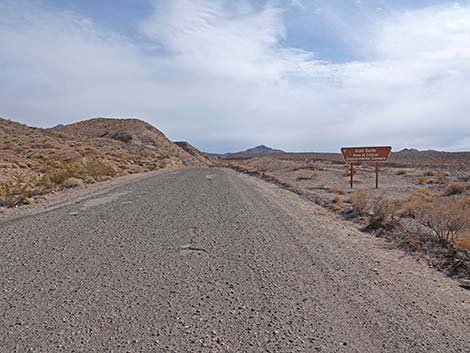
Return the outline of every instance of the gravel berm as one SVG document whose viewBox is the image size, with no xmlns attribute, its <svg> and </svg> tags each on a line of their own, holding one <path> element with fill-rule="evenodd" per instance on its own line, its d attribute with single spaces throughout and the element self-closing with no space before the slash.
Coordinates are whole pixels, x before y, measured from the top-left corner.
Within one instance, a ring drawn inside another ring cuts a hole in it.
<svg viewBox="0 0 470 353">
<path fill-rule="evenodd" d="M 296 195 L 259 180 L 224 169 L 186 169 L 156 175 L 59 208 L 0 223 L 0 352 L 6 352 L 366 352 L 470 352 L 470 294 L 451 280 L 414 258 L 388 248 L 385 242 L 361 234 L 352 226 L 317 206 L 302 200 Z"/>
</svg>

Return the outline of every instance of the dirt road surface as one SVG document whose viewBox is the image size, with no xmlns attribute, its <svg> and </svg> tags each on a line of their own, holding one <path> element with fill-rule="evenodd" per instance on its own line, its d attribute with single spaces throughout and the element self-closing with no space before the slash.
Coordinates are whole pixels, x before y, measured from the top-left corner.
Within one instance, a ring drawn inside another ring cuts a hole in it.
<svg viewBox="0 0 470 353">
<path fill-rule="evenodd" d="M 225 169 L 187 169 L 158 174 L 64 206 L 0 223 L 0 352 L 384 352 L 470 352 L 470 293 L 416 259 L 386 247 L 386 243 L 362 234 L 326 211 L 270 184 Z"/>
</svg>

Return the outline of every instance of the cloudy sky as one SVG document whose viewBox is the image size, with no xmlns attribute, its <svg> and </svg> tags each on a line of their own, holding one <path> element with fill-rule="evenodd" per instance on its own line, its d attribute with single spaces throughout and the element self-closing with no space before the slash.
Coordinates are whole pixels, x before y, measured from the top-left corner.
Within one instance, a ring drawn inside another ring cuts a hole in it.
<svg viewBox="0 0 470 353">
<path fill-rule="evenodd" d="M 98 116 L 138 117 L 155 125 L 173 139 L 185 139 L 205 151 L 222 152 L 244 149 L 261 143 L 293 151 L 336 151 L 343 145 L 391 145 L 397 150 L 405 147 L 448 150 L 470 150 L 470 1 L 402 0 L 73 0 L 0 0 L 0 116 L 35 126 L 47 127 Z"/>
</svg>

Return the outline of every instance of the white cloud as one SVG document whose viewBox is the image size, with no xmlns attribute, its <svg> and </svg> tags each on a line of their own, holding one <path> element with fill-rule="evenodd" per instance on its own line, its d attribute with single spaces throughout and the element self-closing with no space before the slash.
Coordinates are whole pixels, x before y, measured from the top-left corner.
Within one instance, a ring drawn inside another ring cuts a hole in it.
<svg viewBox="0 0 470 353">
<path fill-rule="evenodd" d="M 257 11 L 247 3 L 241 7 L 233 7 L 233 2 L 205 0 L 200 1 L 174 0 L 165 2 L 155 2 L 156 12 L 140 24 L 140 30 L 146 35 L 156 41 L 171 54 L 171 59 L 181 67 L 199 74 L 214 76 L 227 76 L 233 79 L 254 81 L 267 80 L 275 82 L 283 79 L 291 70 L 296 70 L 299 64 L 312 58 L 310 53 L 297 49 L 281 47 L 280 43 L 286 36 L 283 22 L 281 9 L 270 6 L 264 7 L 261 11 Z"/>
<path fill-rule="evenodd" d="M 202 146 L 216 149 L 222 146 L 240 147 L 244 144 L 262 143 L 293 150 L 336 149 L 339 145 L 389 143 L 396 147 L 469 149 L 470 120 L 465 115 L 470 106 L 466 93 L 470 91 L 470 7 L 442 6 L 404 12 L 395 12 L 352 26 L 343 21 L 342 34 L 351 39 L 364 60 L 340 64 L 317 60 L 314 52 L 290 47 L 284 24 L 283 9 L 279 4 L 256 7 L 247 0 L 237 3 L 220 0 L 174 0 L 155 2 L 155 11 L 141 22 L 138 28 L 151 44 L 148 49 L 140 47 L 124 36 L 102 28 L 89 19 L 77 14 L 26 3 L 6 2 L 0 6 L 0 63 L 4 69 L 0 73 L 0 84 L 5 88 L 0 91 L 0 115 L 42 126 L 82 119 L 91 116 L 138 116 L 153 123 L 175 138 L 185 138 Z M 303 2 L 290 2 L 303 12 Z"/>
</svg>

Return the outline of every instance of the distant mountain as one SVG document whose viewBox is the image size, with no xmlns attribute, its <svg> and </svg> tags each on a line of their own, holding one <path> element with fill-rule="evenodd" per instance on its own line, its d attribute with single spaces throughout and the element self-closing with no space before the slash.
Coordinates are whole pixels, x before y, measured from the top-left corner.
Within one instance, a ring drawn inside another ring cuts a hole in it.
<svg viewBox="0 0 470 353">
<path fill-rule="evenodd" d="M 274 149 L 264 145 L 258 145 L 258 146 L 246 150 L 240 153 L 252 153 L 256 154 L 261 153 L 285 153 L 285 152 L 279 149 Z"/>
<path fill-rule="evenodd" d="M 400 152 L 419 152 L 419 150 L 414 148 L 405 148 L 399 151 Z"/>
<path fill-rule="evenodd" d="M 223 155 L 219 155 L 219 158 L 227 160 L 238 160 L 249 159 L 255 157 L 259 155 L 274 154 L 281 153 L 285 153 L 285 152 L 279 149 L 274 149 L 264 145 L 261 145 L 248 149 L 244 151 L 233 153 L 228 153 Z"/>
</svg>

